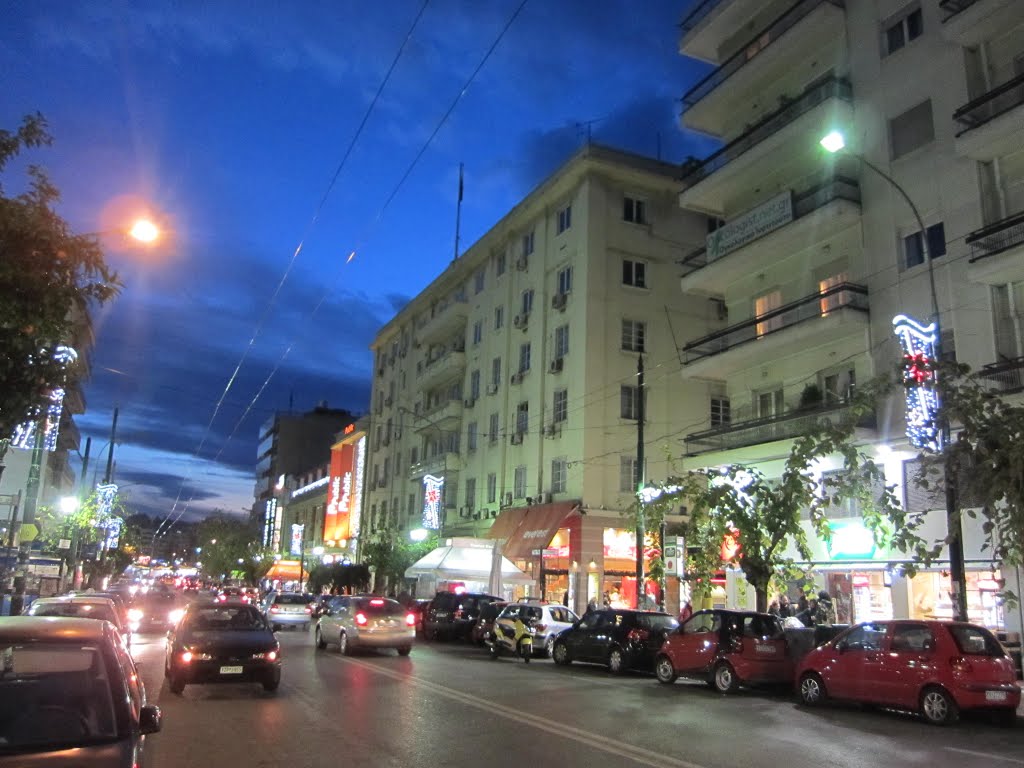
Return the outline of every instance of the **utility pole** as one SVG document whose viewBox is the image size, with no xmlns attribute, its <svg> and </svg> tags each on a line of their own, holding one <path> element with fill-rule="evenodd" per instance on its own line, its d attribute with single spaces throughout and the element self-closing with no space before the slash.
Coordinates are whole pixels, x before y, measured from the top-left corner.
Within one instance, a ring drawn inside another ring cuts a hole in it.
<svg viewBox="0 0 1024 768">
<path fill-rule="evenodd" d="M 645 483 L 644 460 L 644 375 L 643 356 L 642 351 L 638 357 L 637 376 L 637 402 L 636 406 L 637 424 L 637 479 L 636 496 L 638 507 L 636 534 L 636 606 L 638 610 L 642 605 L 644 593 L 644 543 L 645 535 L 644 502 L 642 493 Z"/>
<path fill-rule="evenodd" d="M 80 571 L 79 552 L 81 545 L 81 532 L 77 524 L 72 527 L 72 535 L 70 553 L 71 584 L 73 591 L 82 587 L 82 575 Z M 80 508 L 88 497 L 86 483 L 91 447 L 91 437 L 87 437 L 81 466 L 78 495 Z"/>
<path fill-rule="evenodd" d="M 113 468 L 113 458 L 119 409 L 115 407 L 112 420 L 111 435 L 105 474 L 103 484 L 108 484 L 112 482 Z"/>
</svg>

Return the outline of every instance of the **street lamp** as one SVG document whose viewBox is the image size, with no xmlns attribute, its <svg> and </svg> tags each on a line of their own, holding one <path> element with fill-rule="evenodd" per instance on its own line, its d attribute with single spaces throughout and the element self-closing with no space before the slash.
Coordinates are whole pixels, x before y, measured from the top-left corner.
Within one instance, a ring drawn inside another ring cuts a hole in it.
<svg viewBox="0 0 1024 768">
<path fill-rule="evenodd" d="M 947 533 L 950 562 L 950 577 L 952 589 L 953 619 L 959 621 L 967 621 L 967 590 L 961 521 L 958 509 L 956 474 L 951 465 L 952 456 L 946 449 L 950 441 L 950 427 L 948 417 L 941 401 L 937 405 L 935 418 L 938 423 L 941 436 L 936 451 L 943 454 Z M 832 130 L 820 139 L 819 143 L 827 151 L 833 154 L 843 151 L 856 159 L 883 179 L 900 194 L 912 211 L 920 231 L 921 255 L 927 265 L 930 287 L 935 341 L 934 345 L 936 362 L 942 360 L 940 315 L 935 282 L 934 267 L 929 251 L 928 233 L 918 209 L 908 194 L 897 181 L 861 154 L 848 149 L 843 134 L 837 130 Z"/>
</svg>

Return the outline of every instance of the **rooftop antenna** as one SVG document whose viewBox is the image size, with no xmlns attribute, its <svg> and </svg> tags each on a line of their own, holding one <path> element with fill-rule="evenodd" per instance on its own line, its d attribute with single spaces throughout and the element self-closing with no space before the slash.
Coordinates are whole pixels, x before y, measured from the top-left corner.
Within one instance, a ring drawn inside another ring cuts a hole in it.
<svg viewBox="0 0 1024 768">
<path fill-rule="evenodd" d="M 604 119 L 604 117 L 589 120 L 576 122 L 577 136 L 582 136 L 585 130 L 586 138 L 586 144 L 588 147 L 591 143 L 592 135 L 592 126 L 596 123 Z"/>
<path fill-rule="evenodd" d="M 460 220 L 461 222 L 461 208 L 463 197 L 464 186 L 463 179 L 463 172 L 464 164 L 460 162 L 459 171 L 458 196 L 456 218 L 454 253 L 454 260 L 459 259 Z"/>
</svg>

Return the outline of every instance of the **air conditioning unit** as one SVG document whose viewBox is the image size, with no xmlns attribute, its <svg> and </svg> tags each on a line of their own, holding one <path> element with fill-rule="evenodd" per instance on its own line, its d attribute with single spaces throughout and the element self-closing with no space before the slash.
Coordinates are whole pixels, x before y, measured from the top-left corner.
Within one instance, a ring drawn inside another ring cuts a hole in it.
<svg viewBox="0 0 1024 768">
<path fill-rule="evenodd" d="M 495 510 L 490 510 L 490 516 L 492 519 L 497 517 L 499 513 L 499 509 L 493 509 Z"/>
<path fill-rule="evenodd" d="M 380 366 L 377 371 L 379 376 L 383 376 L 385 371 L 385 370 L 384 366 Z"/>
<path fill-rule="evenodd" d="M 558 430 L 558 425 L 555 423 L 551 423 L 546 425 L 544 429 L 544 433 L 546 437 L 553 437 L 557 434 Z"/>
<path fill-rule="evenodd" d="M 472 408 L 476 402 L 476 398 L 468 398 L 464 400 L 464 406 L 467 408 Z"/>
<path fill-rule="evenodd" d="M 553 296 L 551 304 L 553 309 L 558 310 L 564 310 L 567 302 L 567 294 L 559 292 Z"/>
<path fill-rule="evenodd" d="M 516 385 L 521 383 L 524 375 L 523 372 L 517 372 L 510 377 L 511 384 Z"/>
<path fill-rule="evenodd" d="M 547 492 L 543 494 L 543 503 L 548 504 L 548 503 L 552 503 L 552 494 L 551 492 Z"/>
<path fill-rule="evenodd" d="M 385 436 L 382 441 L 382 445 L 386 447 L 390 444 L 390 436 Z"/>
<path fill-rule="evenodd" d="M 559 373 L 563 370 L 564 362 L 564 358 L 559 357 L 552 360 L 548 370 L 552 373 Z"/>
<path fill-rule="evenodd" d="M 511 435 L 511 444 L 516 445 L 522 444 L 523 440 L 524 433 L 520 432 L 516 432 Z"/>
<path fill-rule="evenodd" d="M 522 314 L 518 314 L 514 317 L 513 322 L 514 327 L 519 328 L 526 328 L 528 321 L 529 313 L 524 313 Z"/>
<path fill-rule="evenodd" d="M 395 439 L 400 439 L 402 436 L 402 430 L 398 428 L 395 432 Z"/>
<path fill-rule="evenodd" d="M 414 340 L 412 345 L 414 349 L 420 349 L 421 347 L 421 342 L 417 340 Z"/>
<path fill-rule="evenodd" d="M 493 395 L 497 393 L 499 387 L 498 384 L 490 384 L 487 389 L 487 395 Z"/>
<path fill-rule="evenodd" d="M 528 257 L 524 255 L 517 258 L 515 262 L 515 266 L 517 270 L 522 271 L 526 271 L 528 268 Z"/>
<path fill-rule="evenodd" d="M 468 505 L 463 507 L 459 508 L 459 515 L 461 518 L 465 518 L 469 516 L 470 512 Z"/>
<path fill-rule="evenodd" d="M 400 350 L 399 356 L 404 359 L 407 355 L 407 350 L 408 349 L 404 348 Z"/>
</svg>

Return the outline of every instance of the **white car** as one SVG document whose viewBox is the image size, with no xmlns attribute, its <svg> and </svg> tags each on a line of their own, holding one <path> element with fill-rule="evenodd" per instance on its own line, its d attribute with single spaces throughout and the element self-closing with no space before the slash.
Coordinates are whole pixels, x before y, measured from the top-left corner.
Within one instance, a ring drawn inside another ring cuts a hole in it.
<svg viewBox="0 0 1024 768">
<path fill-rule="evenodd" d="M 559 604 L 548 604 L 537 601 L 523 601 L 507 605 L 495 620 L 495 624 L 513 628 L 518 617 L 522 616 L 530 620 L 536 632 L 534 639 L 534 654 L 550 655 L 555 638 L 560 634 L 574 625 L 580 619 L 571 609 Z"/>
<path fill-rule="evenodd" d="M 84 595 L 41 598 L 35 599 L 26 613 L 31 616 L 83 618 L 107 621 L 114 625 L 125 640 L 130 642 L 131 635 L 130 628 L 125 625 L 113 601 L 109 598 Z"/>
</svg>

